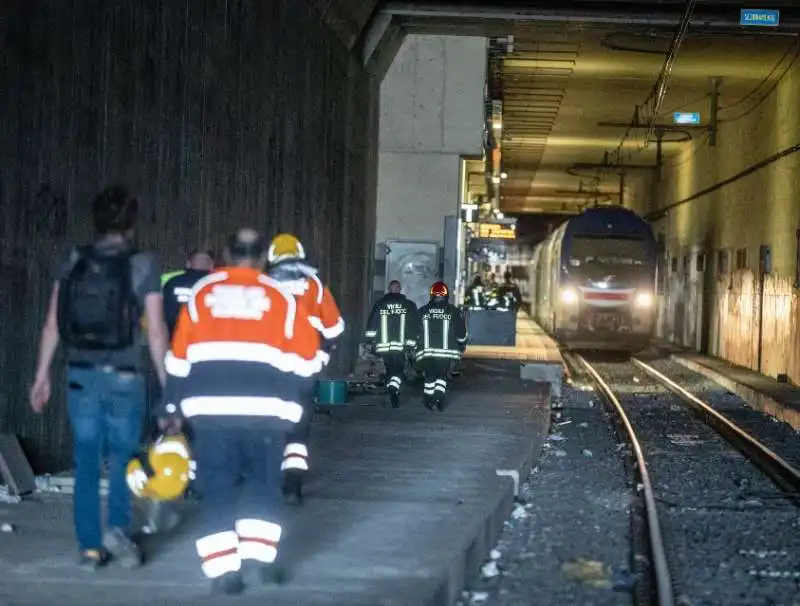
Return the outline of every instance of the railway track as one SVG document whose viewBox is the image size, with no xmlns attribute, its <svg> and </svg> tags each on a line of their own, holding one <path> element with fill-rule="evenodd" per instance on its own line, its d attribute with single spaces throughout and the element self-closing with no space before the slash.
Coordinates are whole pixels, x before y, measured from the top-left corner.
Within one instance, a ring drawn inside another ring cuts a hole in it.
<svg viewBox="0 0 800 606">
<path fill-rule="evenodd" d="M 565 356 L 567 363 L 589 379 L 617 422 L 620 436 L 629 446 L 636 487 L 632 510 L 633 542 L 632 566 L 639 576 L 634 600 L 637 604 L 754 606 L 800 603 L 800 524 L 797 510 L 800 494 L 800 471 L 710 405 L 639 358 L 621 362 L 592 362 L 572 352 Z"/>
</svg>

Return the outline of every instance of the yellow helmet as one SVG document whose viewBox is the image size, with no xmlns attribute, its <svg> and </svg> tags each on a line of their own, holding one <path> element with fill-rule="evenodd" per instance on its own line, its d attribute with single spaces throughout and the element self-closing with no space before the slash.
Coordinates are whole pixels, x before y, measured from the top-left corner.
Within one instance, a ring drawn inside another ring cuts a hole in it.
<svg viewBox="0 0 800 606">
<path fill-rule="evenodd" d="M 129 487 L 135 496 L 158 501 L 169 501 L 180 497 L 185 491 L 190 480 L 194 475 L 194 462 L 190 460 L 188 444 L 185 438 L 181 435 L 160 437 L 149 449 L 146 463 L 138 458 L 132 459 L 128 464 L 126 478 Z"/>
<path fill-rule="evenodd" d="M 268 263 L 274 263 L 291 258 L 301 259 L 305 259 L 305 252 L 303 247 L 298 238 L 290 234 L 278 234 L 272 241 L 268 253 Z"/>
</svg>

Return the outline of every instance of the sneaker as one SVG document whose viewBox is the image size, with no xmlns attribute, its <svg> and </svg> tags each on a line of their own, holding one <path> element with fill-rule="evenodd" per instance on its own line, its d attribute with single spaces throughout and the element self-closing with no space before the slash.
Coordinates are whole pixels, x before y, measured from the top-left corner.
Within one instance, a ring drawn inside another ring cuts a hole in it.
<svg viewBox="0 0 800 606">
<path fill-rule="evenodd" d="M 219 577 L 212 579 L 211 584 L 211 595 L 240 595 L 244 590 L 244 583 L 240 572 L 228 572 Z"/>
<path fill-rule="evenodd" d="M 82 550 L 79 555 L 79 565 L 82 569 L 89 570 L 97 570 L 107 565 L 110 560 L 109 553 L 102 549 L 90 549 L 88 550 Z"/>
<path fill-rule="evenodd" d="M 126 568 L 138 568 L 142 563 L 142 555 L 138 546 L 119 528 L 110 528 L 104 533 L 103 542 L 105 549 L 109 551 L 113 559 L 117 560 Z"/>
</svg>

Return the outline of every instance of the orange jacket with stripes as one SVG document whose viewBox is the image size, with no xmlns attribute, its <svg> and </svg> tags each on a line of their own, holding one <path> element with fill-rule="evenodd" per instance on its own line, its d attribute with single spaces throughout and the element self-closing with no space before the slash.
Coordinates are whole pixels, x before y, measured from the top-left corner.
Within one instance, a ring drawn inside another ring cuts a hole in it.
<svg viewBox="0 0 800 606">
<path fill-rule="evenodd" d="M 289 260 L 278 264 L 269 270 L 269 275 L 278 281 L 285 288 L 293 294 L 300 305 L 304 306 L 309 312 L 309 320 L 325 340 L 329 341 L 337 338 L 344 332 L 345 324 L 335 299 L 329 289 L 323 284 L 314 268 L 301 261 Z"/>
<path fill-rule="evenodd" d="M 187 303 L 181 311 L 166 362 L 168 377 L 165 399 L 180 400 L 183 413 L 187 417 L 211 414 L 273 416 L 292 422 L 298 422 L 303 412 L 298 395 L 299 386 L 320 371 L 327 362 L 329 356 L 321 350 L 321 340 L 307 310 L 276 282 L 256 269 L 242 268 L 222 268 L 197 282 Z"/>
</svg>

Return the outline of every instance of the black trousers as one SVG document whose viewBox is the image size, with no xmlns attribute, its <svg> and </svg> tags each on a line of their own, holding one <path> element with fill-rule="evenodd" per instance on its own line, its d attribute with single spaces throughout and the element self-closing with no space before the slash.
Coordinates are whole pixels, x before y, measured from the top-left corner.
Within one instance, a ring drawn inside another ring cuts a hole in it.
<svg viewBox="0 0 800 606">
<path fill-rule="evenodd" d="M 312 423 L 315 411 L 314 394 L 314 383 L 310 381 L 304 386 L 300 395 L 303 412 L 302 418 L 286 436 L 281 467 L 281 471 L 304 472 L 309 471 L 309 445 Z"/>
<path fill-rule="evenodd" d="M 448 373 L 452 366 L 454 360 L 447 358 L 440 358 L 428 357 L 417 361 L 417 368 L 424 374 L 424 395 L 426 399 L 443 400 L 446 393 Z"/>
<path fill-rule="evenodd" d="M 272 563 L 275 559 L 282 533 L 280 510 L 282 499 L 280 470 L 286 430 L 286 424 L 267 417 L 230 417 L 200 416 L 192 419 L 194 434 L 194 456 L 197 463 L 197 484 L 203 496 L 198 512 L 200 529 L 196 545 L 206 577 L 214 578 L 226 573 L 239 570 L 244 560 L 253 560 L 263 563 Z M 241 478 L 243 484 L 236 486 Z"/>
<path fill-rule="evenodd" d="M 405 352 L 391 352 L 389 353 L 381 354 L 386 370 L 387 389 L 391 389 L 399 392 L 402 384 L 405 378 L 405 368 L 406 356 Z"/>
</svg>

